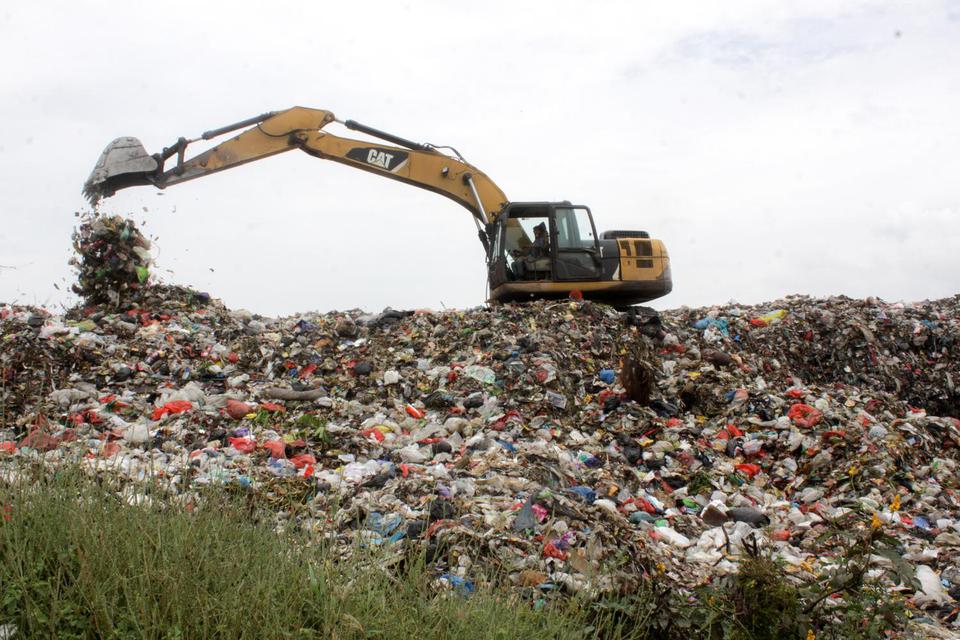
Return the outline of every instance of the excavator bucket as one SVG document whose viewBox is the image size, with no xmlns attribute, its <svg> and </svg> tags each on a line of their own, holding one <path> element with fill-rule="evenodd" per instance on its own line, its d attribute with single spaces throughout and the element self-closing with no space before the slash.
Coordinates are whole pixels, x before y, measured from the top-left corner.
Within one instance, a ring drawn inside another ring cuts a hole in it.
<svg viewBox="0 0 960 640">
<path fill-rule="evenodd" d="M 158 166 L 157 160 L 147 153 L 140 141 L 133 137 L 120 137 L 109 144 L 102 153 L 94 169 L 84 185 L 83 192 L 86 198 L 94 205 L 102 198 L 111 196 L 119 189 L 130 186 L 151 184 L 150 177 Z"/>
</svg>

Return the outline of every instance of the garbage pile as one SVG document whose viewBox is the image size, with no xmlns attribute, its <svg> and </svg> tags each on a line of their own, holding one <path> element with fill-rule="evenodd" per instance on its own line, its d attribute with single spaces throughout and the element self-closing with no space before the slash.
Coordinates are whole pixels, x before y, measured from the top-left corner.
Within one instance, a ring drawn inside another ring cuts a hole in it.
<svg viewBox="0 0 960 640">
<path fill-rule="evenodd" d="M 0 476 L 13 477 L 29 463 L 78 461 L 91 472 L 130 479 L 127 497 L 133 504 L 164 499 L 198 501 L 203 487 L 219 486 L 258 494 L 282 522 L 334 543 L 346 557 L 360 545 L 401 553 L 423 544 L 442 584 L 462 592 L 494 573 L 519 588 L 546 594 L 624 590 L 641 575 L 657 575 L 691 587 L 735 570 L 748 545 L 768 548 L 798 577 L 818 575 L 836 564 L 840 552 L 823 538 L 836 521 L 863 530 L 880 527 L 899 541 L 903 557 L 918 567 L 919 586 L 890 584 L 950 624 L 960 592 L 960 513 L 958 475 L 960 428 L 955 382 L 960 354 L 960 297 L 916 304 L 796 297 L 761 305 L 623 313 L 585 301 L 538 302 L 466 310 L 305 313 L 275 320 L 226 306 L 190 289 L 152 286 L 131 309 L 91 303 L 60 316 L 29 307 L 0 306 L 3 423 L 0 427 Z M 165 493 L 137 488 L 147 476 L 163 484 Z"/>
<path fill-rule="evenodd" d="M 72 287 L 73 291 L 91 303 L 119 305 L 124 301 L 135 297 L 149 279 L 152 260 L 150 253 L 151 244 L 139 231 L 132 220 L 119 216 L 85 214 L 73 235 L 73 243 L 76 256 L 69 262 L 77 270 L 77 283 Z"/>
<path fill-rule="evenodd" d="M 957 358 L 957 308 L 960 296 L 947 300 L 910 304 L 886 304 L 875 299 L 858 300 L 842 297 L 819 300 L 794 295 L 781 303 L 752 309 L 733 306 L 706 310 L 680 310 L 670 314 L 674 322 L 685 325 L 689 324 L 702 331 L 702 341 L 708 345 L 720 345 L 733 352 L 744 350 L 763 357 L 768 370 L 778 369 L 808 381 L 828 385 L 836 383 L 887 391 L 914 407 L 921 408 L 935 415 L 960 416 L 960 362 Z M 775 307 L 772 312 L 762 313 L 766 307 Z"/>
</svg>

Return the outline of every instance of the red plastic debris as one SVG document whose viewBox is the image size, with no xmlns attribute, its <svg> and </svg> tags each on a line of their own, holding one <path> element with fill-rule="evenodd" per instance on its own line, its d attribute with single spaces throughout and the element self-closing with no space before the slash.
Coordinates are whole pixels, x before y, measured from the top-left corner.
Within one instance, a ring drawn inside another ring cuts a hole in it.
<svg viewBox="0 0 960 640">
<path fill-rule="evenodd" d="M 751 479 L 755 476 L 761 471 L 761 467 L 759 465 L 747 463 L 739 464 L 735 466 L 736 470 L 741 472 L 747 475 Z"/>
<path fill-rule="evenodd" d="M 231 418 L 239 420 L 253 411 L 253 407 L 246 403 L 232 399 L 228 399 L 226 403 L 225 411 Z"/>
<path fill-rule="evenodd" d="M 653 515 L 657 513 L 657 511 L 653 504 L 644 498 L 643 497 L 634 499 L 634 504 L 642 510 L 647 513 Z"/>
<path fill-rule="evenodd" d="M 15 452 L 16 448 L 16 443 L 13 441 L 0 441 L 0 452 L 5 453 L 11 454 Z"/>
<path fill-rule="evenodd" d="M 261 402 L 260 404 L 261 408 L 267 411 L 275 412 L 280 413 L 285 413 L 287 409 L 283 406 L 275 403 L 269 402 Z"/>
<path fill-rule="evenodd" d="M 232 447 L 242 454 L 248 454 L 252 452 L 256 449 L 256 443 L 253 439 L 244 437 L 228 437 L 228 441 Z"/>
<path fill-rule="evenodd" d="M 161 407 L 155 408 L 151 416 L 151 420 L 158 420 L 169 414 L 178 414 L 186 412 L 192 409 L 193 405 L 189 401 L 183 400 L 176 400 L 168 402 Z"/>
<path fill-rule="evenodd" d="M 597 395 L 597 399 L 600 404 L 604 403 L 608 398 L 619 395 L 614 392 L 608 389 L 604 389 Z"/>
<path fill-rule="evenodd" d="M 552 540 L 544 546 L 542 555 L 544 557 L 553 558 L 561 560 L 565 560 L 569 557 L 568 553 L 556 547 Z"/>
<path fill-rule="evenodd" d="M 49 451 L 58 447 L 62 439 L 44 432 L 38 429 L 31 432 L 21 440 L 18 447 L 27 447 L 43 451 Z"/>
<path fill-rule="evenodd" d="M 303 468 L 307 465 L 311 465 L 316 464 L 316 458 L 311 454 L 302 453 L 304 454 L 299 454 L 290 458 L 291 461 L 297 469 Z"/>
<path fill-rule="evenodd" d="M 88 410 L 75 414 L 71 414 L 67 417 L 69 422 L 76 426 L 80 426 L 86 423 L 97 425 L 102 423 L 103 419 L 93 410 Z"/>
<path fill-rule="evenodd" d="M 373 437 L 379 442 L 383 442 L 384 438 L 384 434 L 379 430 L 374 427 L 369 427 L 360 431 L 361 436 L 365 438 Z"/>
<path fill-rule="evenodd" d="M 109 458 L 119 453 L 121 447 L 118 443 L 111 441 L 104 444 L 100 451 L 100 455 L 105 458 Z"/>
<path fill-rule="evenodd" d="M 794 423 L 801 427 L 810 428 L 818 424 L 823 419 L 823 414 L 817 409 L 811 406 L 802 403 L 798 403 L 791 406 L 787 415 Z"/>
<path fill-rule="evenodd" d="M 425 415 L 422 411 L 410 404 L 407 404 L 405 408 L 407 414 L 416 419 L 421 419 L 425 417 Z"/>
<path fill-rule="evenodd" d="M 443 528 L 448 528 L 453 526 L 457 523 L 449 520 L 438 520 L 433 522 L 427 530 L 423 535 L 424 538 L 428 539 L 432 537 L 439 530 Z"/>
<path fill-rule="evenodd" d="M 302 379 L 306 378 L 313 374 L 317 368 L 317 364 L 311 363 L 299 371 L 298 376 Z"/>
<path fill-rule="evenodd" d="M 263 443 L 261 447 L 269 452 L 270 456 L 274 458 L 285 458 L 286 456 L 285 452 L 286 446 L 282 440 L 276 439 L 278 440 L 271 440 Z"/>
<path fill-rule="evenodd" d="M 116 412 L 125 408 L 129 407 L 130 405 L 126 403 L 116 399 L 115 396 L 108 396 L 112 399 L 110 401 L 105 403 L 105 409 L 112 412 Z"/>
</svg>

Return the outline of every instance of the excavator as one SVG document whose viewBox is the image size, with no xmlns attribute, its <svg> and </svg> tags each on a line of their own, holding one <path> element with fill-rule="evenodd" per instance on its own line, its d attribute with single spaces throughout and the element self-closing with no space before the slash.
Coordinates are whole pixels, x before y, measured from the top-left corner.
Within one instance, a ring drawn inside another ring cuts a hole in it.
<svg viewBox="0 0 960 640">
<path fill-rule="evenodd" d="M 295 107 L 282 111 L 270 112 L 203 133 L 193 140 L 182 137 L 158 154 L 148 154 L 138 138 L 118 137 L 102 153 L 83 190 L 92 205 L 124 188 L 150 185 L 161 189 L 294 149 L 438 193 L 469 210 L 486 254 L 490 303 L 583 296 L 621 309 L 666 295 L 673 289 L 669 259 L 665 244 L 643 231 L 615 230 L 597 234 L 590 208 L 568 202 L 512 202 L 486 174 L 470 164 L 452 147 L 418 143 L 350 120 L 340 121 L 329 110 Z M 187 148 L 195 142 L 206 141 L 237 131 L 241 133 L 187 159 Z M 370 142 L 335 135 L 324 128 L 335 123 L 379 140 Z"/>
</svg>

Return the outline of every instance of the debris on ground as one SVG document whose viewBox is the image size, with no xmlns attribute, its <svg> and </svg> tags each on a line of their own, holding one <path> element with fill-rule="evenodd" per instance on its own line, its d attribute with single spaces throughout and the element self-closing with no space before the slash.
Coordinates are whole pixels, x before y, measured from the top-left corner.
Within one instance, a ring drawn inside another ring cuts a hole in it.
<svg viewBox="0 0 960 640">
<path fill-rule="evenodd" d="M 465 310 L 306 313 L 279 319 L 227 308 L 211 296 L 180 287 L 148 286 L 128 269 L 147 264 L 140 237 L 123 224 L 103 222 L 81 232 L 80 251 L 106 234 L 131 251 L 98 250 L 110 271 L 82 261 L 79 290 L 87 300 L 63 316 L 24 306 L 2 306 L 0 474 L 15 475 L 25 464 L 79 461 L 91 472 L 130 479 L 130 501 L 149 499 L 136 493 L 136 480 L 159 477 L 170 499 L 191 501 L 202 486 L 226 486 L 257 492 L 282 520 L 313 535 L 341 543 L 344 556 L 362 545 L 394 549 L 424 543 L 442 584 L 465 594 L 490 573 L 505 576 L 517 588 L 548 594 L 625 590 L 640 576 L 658 575 L 689 587 L 735 571 L 748 548 L 765 547 L 798 579 L 821 574 L 840 560 L 824 534 L 840 522 L 857 531 L 880 527 L 897 541 L 903 558 L 919 568 L 916 584 L 889 585 L 911 597 L 921 613 L 948 625 L 956 622 L 960 592 L 960 499 L 957 468 L 960 457 L 960 297 L 909 304 L 870 299 L 791 297 L 768 304 L 622 313 L 587 301 L 535 302 Z"/>
</svg>

